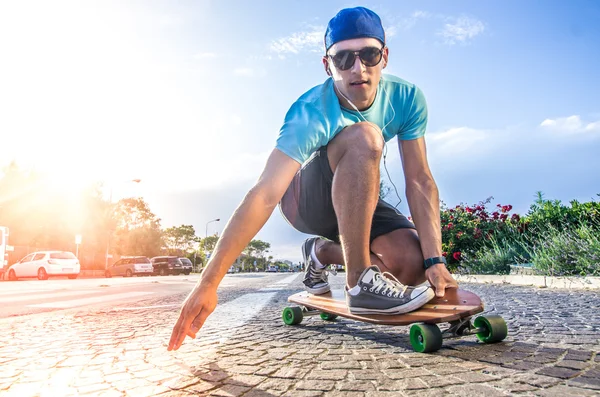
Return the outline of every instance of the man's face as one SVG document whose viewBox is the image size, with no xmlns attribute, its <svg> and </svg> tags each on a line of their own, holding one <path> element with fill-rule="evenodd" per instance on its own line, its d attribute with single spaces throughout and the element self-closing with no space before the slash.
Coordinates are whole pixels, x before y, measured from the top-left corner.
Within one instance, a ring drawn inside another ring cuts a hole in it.
<svg viewBox="0 0 600 397">
<path fill-rule="evenodd" d="M 359 110 L 363 110 L 369 107 L 374 101 L 383 68 L 387 65 L 388 57 L 388 50 L 386 46 L 383 50 L 381 62 L 374 66 L 366 66 L 357 55 L 349 54 L 346 58 L 346 66 L 351 63 L 352 65 L 348 70 L 341 70 L 345 67 L 336 67 L 332 59 L 342 51 L 348 50 L 355 51 L 359 51 L 366 48 L 381 49 L 383 46 L 379 40 L 372 38 L 357 38 L 336 43 L 329 50 L 323 59 L 323 63 L 326 69 L 329 68 L 336 88 L 338 97 L 343 106 L 352 109 L 352 107 L 340 93 L 340 92 L 353 103 Z M 354 57 L 354 62 L 352 63 L 352 57 Z"/>
</svg>

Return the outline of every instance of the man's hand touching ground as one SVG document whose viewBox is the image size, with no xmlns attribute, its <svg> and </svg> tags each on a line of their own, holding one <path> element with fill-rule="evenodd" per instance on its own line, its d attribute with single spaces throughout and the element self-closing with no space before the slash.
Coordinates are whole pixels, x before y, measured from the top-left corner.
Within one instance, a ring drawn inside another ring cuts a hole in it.
<svg viewBox="0 0 600 397">
<path fill-rule="evenodd" d="M 437 264 L 428 268 L 425 273 L 428 280 L 434 289 L 437 297 L 443 297 L 447 288 L 458 288 L 458 284 L 451 275 L 443 264 Z"/>
<path fill-rule="evenodd" d="M 197 333 L 203 325 L 206 319 L 214 310 L 218 301 L 216 290 L 209 288 L 204 288 L 198 283 L 185 300 L 181 309 L 179 318 L 174 327 L 172 333 L 168 347 L 168 351 L 179 349 L 185 339 L 186 335 L 194 339 Z"/>
</svg>

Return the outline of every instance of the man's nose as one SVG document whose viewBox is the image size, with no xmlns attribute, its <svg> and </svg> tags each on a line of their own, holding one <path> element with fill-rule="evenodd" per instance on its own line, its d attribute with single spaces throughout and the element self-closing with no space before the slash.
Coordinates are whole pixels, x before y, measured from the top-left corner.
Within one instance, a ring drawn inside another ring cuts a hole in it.
<svg viewBox="0 0 600 397">
<path fill-rule="evenodd" d="M 366 67 L 361 60 L 359 55 L 358 54 L 354 54 L 354 61 L 351 71 L 355 73 L 360 73 L 364 70 L 362 69 L 366 70 Z"/>
</svg>

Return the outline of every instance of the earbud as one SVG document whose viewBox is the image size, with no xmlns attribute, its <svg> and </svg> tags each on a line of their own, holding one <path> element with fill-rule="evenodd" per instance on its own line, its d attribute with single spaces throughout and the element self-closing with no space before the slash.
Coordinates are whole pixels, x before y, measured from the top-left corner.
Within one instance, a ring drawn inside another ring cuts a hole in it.
<svg viewBox="0 0 600 397">
<path fill-rule="evenodd" d="M 327 67 L 326 72 L 330 77 L 332 75 L 330 70 L 329 67 Z"/>
</svg>

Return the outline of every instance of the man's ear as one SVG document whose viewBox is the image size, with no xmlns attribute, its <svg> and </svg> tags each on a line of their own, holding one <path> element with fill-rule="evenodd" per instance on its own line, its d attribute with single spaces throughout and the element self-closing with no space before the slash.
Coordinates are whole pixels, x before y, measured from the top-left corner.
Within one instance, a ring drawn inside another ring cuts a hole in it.
<svg viewBox="0 0 600 397">
<path fill-rule="evenodd" d="M 325 70 L 327 74 L 327 75 L 332 76 L 329 64 L 329 60 L 327 56 L 324 56 L 322 60 Z"/>
</svg>

